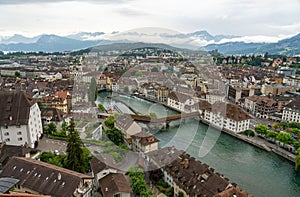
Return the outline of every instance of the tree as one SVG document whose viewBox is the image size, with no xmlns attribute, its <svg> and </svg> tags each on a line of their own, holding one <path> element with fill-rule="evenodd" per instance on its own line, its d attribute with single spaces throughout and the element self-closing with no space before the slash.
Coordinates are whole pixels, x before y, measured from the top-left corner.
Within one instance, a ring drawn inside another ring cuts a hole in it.
<svg viewBox="0 0 300 197">
<path fill-rule="evenodd" d="M 280 122 L 280 124 L 284 130 L 285 129 L 288 127 L 288 123 L 283 121 L 284 122 Z"/>
<path fill-rule="evenodd" d="M 15 77 L 20 78 L 21 76 L 20 72 L 18 71 L 15 72 Z"/>
<path fill-rule="evenodd" d="M 40 161 L 47 162 L 50 158 L 54 158 L 55 156 L 55 154 L 51 152 L 43 152 L 40 157 Z"/>
<path fill-rule="evenodd" d="M 300 129 L 297 128 L 293 128 L 292 131 L 295 135 L 296 134 L 300 133 Z"/>
<path fill-rule="evenodd" d="M 114 126 L 115 121 L 115 117 L 113 116 L 109 116 L 104 122 L 105 126 L 109 128 L 110 129 L 112 129 Z"/>
<path fill-rule="evenodd" d="M 245 135 L 253 137 L 255 136 L 254 132 L 251 130 L 247 130 L 243 133 L 245 133 Z"/>
<path fill-rule="evenodd" d="M 276 130 L 278 130 L 282 128 L 281 124 L 277 122 L 276 121 L 273 125 L 272 123 L 272 127 Z"/>
<path fill-rule="evenodd" d="M 300 151 L 299 147 L 300 149 L 300 141 L 295 141 L 293 145 L 294 145 L 294 146 L 297 151 L 299 149 Z"/>
<path fill-rule="evenodd" d="M 64 121 L 61 126 L 61 131 L 66 133 L 68 125 L 67 122 Z"/>
<path fill-rule="evenodd" d="M 57 128 L 55 123 L 51 122 L 50 124 L 49 122 L 47 129 L 47 133 L 51 135 L 52 134 L 56 132 L 57 132 Z"/>
<path fill-rule="evenodd" d="M 101 111 L 105 111 L 105 107 L 100 103 L 99 102 L 98 107 Z"/>
<path fill-rule="evenodd" d="M 64 155 L 56 155 L 52 152 L 43 152 L 40 157 L 40 160 L 47 163 L 55 165 L 60 167 L 64 167 L 64 164 L 66 156 Z"/>
<path fill-rule="evenodd" d="M 81 148 L 83 152 L 83 156 L 85 167 L 85 171 L 88 172 L 91 170 L 90 161 L 92 158 L 92 156 L 88 148 L 83 146 L 82 148 L 81 146 Z"/>
<path fill-rule="evenodd" d="M 128 172 L 130 179 L 131 183 L 131 187 L 133 191 L 134 192 L 138 194 L 142 197 L 147 197 L 153 194 L 152 193 L 152 192 L 148 190 L 147 189 L 146 182 L 144 177 L 144 173 L 142 169 L 136 166 L 131 166 L 133 167 L 129 168 Z"/>
<path fill-rule="evenodd" d="M 124 135 L 121 131 L 114 127 L 113 128 L 106 131 L 106 135 L 112 142 L 118 146 L 119 146 L 124 143 Z"/>
<path fill-rule="evenodd" d="M 285 144 L 291 144 L 295 141 L 294 139 L 289 133 L 285 132 L 281 132 L 277 135 L 276 140 L 277 140 Z"/>
<path fill-rule="evenodd" d="M 173 187 L 169 187 L 166 191 L 165 194 L 169 197 L 175 196 L 174 195 L 174 188 Z"/>
<path fill-rule="evenodd" d="M 183 192 L 179 192 L 178 197 L 184 197 L 184 196 Z"/>
<path fill-rule="evenodd" d="M 140 192 L 140 197 L 148 197 L 152 195 L 153 194 L 151 190 L 144 190 Z"/>
<path fill-rule="evenodd" d="M 268 132 L 266 136 L 267 138 L 271 138 L 276 139 L 276 138 L 278 134 L 277 132 L 271 131 L 272 132 Z"/>
<path fill-rule="evenodd" d="M 295 128 L 300 129 L 300 123 L 296 122 L 289 122 L 288 125 L 289 128 Z"/>
<path fill-rule="evenodd" d="M 255 127 L 255 132 L 259 134 L 266 135 L 268 132 L 268 127 L 266 125 L 260 124 L 259 125 Z"/>
<path fill-rule="evenodd" d="M 68 141 L 67 148 L 66 152 L 67 152 L 66 166 L 68 169 L 83 173 L 86 171 L 82 147 L 82 142 L 80 138 L 77 130 L 75 130 L 75 125 L 74 121 L 71 121 L 69 126 L 68 127 Z"/>
</svg>

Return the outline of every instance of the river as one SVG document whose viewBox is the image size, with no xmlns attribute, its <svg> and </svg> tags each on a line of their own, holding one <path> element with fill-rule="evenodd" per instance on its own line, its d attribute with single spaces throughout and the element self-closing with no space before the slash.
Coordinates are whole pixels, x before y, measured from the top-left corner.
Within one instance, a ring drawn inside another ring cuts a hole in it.
<svg viewBox="0 0 300 197">
<path fill-rule="evenodd" d="M 219 173 L 223 174 L 233 182 L 237 183 L 240 187 L 249 193 L 259 197 L 300 197 L 300 177 L 296 175 L 293 164 L 285 159 L 273 153 L 270 153 L 248 144 L 233 137 L 210 128 L 208 133 L 208 126 L 193 120 L 188 120 L 180 123 L 179 125 L 175 122 L 171 124 L 170 128 L 163 132 L 153 132 L 160 141 L 158 146 L 162 147 L 172 145 L 179 149 L 184 150 L 192 156 L 214 168 Z M 121 100 L 136 111 L 145 114 L 152 112 L 156 113 L 158 117 L 163 117 L 167 115 L 176 114 L 177 112 L 166 108 L 159 104 L 155 104 L 141 99 L 124 96 L 117 96 L 117 99 Z M 204 156 L 199 156 L 199 151 L 204 139 L 213 143 L 213 148 Z M 101 102 L 107 109 L 113 101 L 106 96 L 111 94 L 107 92 L 101 92 L 98 96 L 98 102 Z"/>
</svg>

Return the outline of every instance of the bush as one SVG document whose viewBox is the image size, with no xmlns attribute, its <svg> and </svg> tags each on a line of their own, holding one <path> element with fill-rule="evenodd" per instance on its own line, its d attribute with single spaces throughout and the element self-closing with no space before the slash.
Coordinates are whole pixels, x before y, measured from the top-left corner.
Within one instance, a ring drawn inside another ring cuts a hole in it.
<svg viewBox="0 0 300 197">
<path fill-rule="evenodd" d="M 255 127 L 255 132 L 259 134 L 266 135 L 268 132 L 268 127 L 266 125 L 260 124 L 259 125 Z"/>
<path fill-rule="evenodd" d="M 255 136 L 255 133 L 251 130 L 246 130 L 244 133 L 245 135 L 253 137 Z"/>
<path fill-rule="evenodd" d="M 101 111 L 105 111 L 105 107 L 100 103 L 99 102 L 98 107 Z"/>
<path fill-rule="evenodd" d="M 275 131 L 271 131 L 267 133 L 266 137 L 268 138 L 272 138 L 276 139 L 276 138 L 278 134 L 279 133 L 273 132 Z"/>
<path fill-rule="evenodd" d="M 175 196 L 174 195 L 174 188 L 173 187 L 169 187 L 166 191 L 165 194 L 169 197 Z"/>
<path fill-rule="evenodd" d="M 295 128 L 300 129 L 300 123 L 294 122 L 290 122 L 289 124 L 288 122 L 288 127 L 291 128 Z"/>
<path fill-rule="evenodd" d="M 285 132 L 282 132 L 278 134 L 276 138 L 276 140 L 277 140 L 285 144 L 290 144 L 294 143 L 295 140 L 294 139 L 290 134 Z"/>
<path fill-rule="evenodd" d="M 115 120 L 114 116 L 109 116 L 104 122 L 105 126 L 109 128 L 110 129 L 112 129 L 114 126 Z"/>
</svg>

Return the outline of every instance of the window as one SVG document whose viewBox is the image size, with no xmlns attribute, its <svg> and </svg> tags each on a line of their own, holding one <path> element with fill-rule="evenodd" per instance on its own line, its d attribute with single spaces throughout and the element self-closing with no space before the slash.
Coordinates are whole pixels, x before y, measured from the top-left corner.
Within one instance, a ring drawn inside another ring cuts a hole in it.
<svg viewBox="0 0 300 197">
<path fill-rule="evenodd" d="M 10 138 L 6 138 L 5 140 L 6 142 L 10 142 Z"/>
<path fill-rule="evenodd" d="M 22 141 L 22 137 L 21 137 L 17 139 L 19 140 L 17 141 Z"/>
<path fill-rule="evenodd" d="M 9 136 L 9 132 L 5 132 L 4 135 L 5 136 Z"/>
<path fill-rule="evenodd" d="M 23 132 L 19 131 L 18 130 L 17 135 L 22 135 L 22 133 Z"/>
</svg>

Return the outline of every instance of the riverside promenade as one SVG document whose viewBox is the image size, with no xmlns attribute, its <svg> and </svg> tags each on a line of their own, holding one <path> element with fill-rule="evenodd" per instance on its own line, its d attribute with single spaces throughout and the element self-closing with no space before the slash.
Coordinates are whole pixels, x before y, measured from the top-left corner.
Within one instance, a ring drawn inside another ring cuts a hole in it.
<svg viewBox="0 0 300 197">
<path fill-rule="evenodd" d="M 295 163 L 295 159 L 296 155 L 288 151 L 276 144 L 269 142 L 268 141 L 257 136 L 251 137 L 246 136 L 242 134 L 238 134 L 227 130 L 223 128 L 220 130 L 225 133 L 250 144 L 266 151 L 275 153 L 276 154 L 294 163 Z M 152 99 L 146 98 L 142 96 L 138 95 L 134 95 L 135 97 L 146 100 L 152 102 L 161 104 L 170 109 L 177 110 L 175 111 L 181 112 L 176 109 L 174 109 L 166 104 L 165 102 L 159 102 Z M 204 118 L 199 117 L 199 121 L 209 126 L 213 126 L 208 122 L 204 120 L 202 119 Z M 216 128 L 219 129 L 221 128 Z"/>
</svg>

